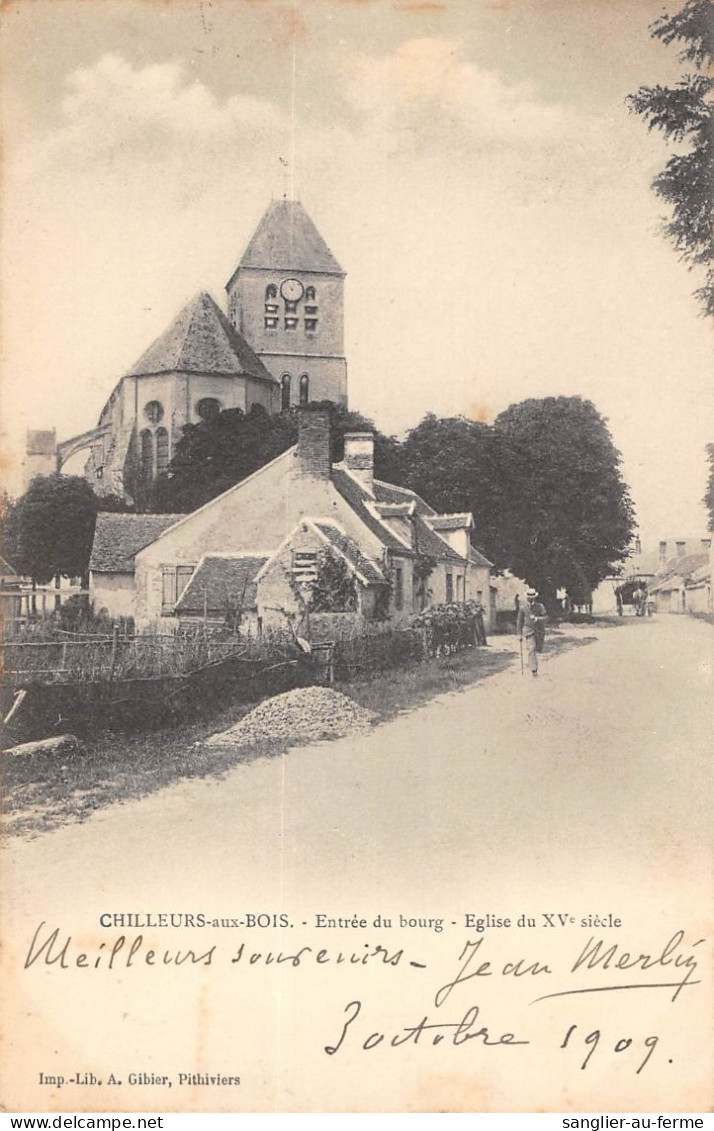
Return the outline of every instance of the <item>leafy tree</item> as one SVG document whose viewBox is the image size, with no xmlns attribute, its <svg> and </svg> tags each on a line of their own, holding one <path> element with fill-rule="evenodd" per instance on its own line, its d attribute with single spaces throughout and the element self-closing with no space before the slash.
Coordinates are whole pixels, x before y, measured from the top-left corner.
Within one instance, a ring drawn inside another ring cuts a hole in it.
<svg viewBox="0 0 714 1131">
<path fill-rule="evenodd" d="M 696 293 L 705 314 L 714 315 L 714 107 L 712 99 L 714 80 L 706 71 L 714 57 L 714 5 L 711 0 L 688 0 L 676 15 L 665 14 L 651 25 L 652 35 L 667 45 L 674 43 L 683 44 L 677 58 L 693 67 L 674 87 L 642 87 L 627 99 L 630 109 L 643 117 L 650 129 L 660 129 L 667 139 L 683 150 L 670 157 L 664 168 L 653 181 L 653 189 L 672 209 L 671 220 L 664 222 L 664 232 L 689 267 L 704 267 L 707 281 Z"/>
<path fill-rule="evenodd" d="M 358 601 L 357 584 L 353 575 L 345 561 L 329 549 L 324 549 L 318 556 L 316 576 L 310 587 L 310 609 L 316 612 L 344 612 L 356 610 Z"/>
<path fill-rule="evenodd" d="M 557 588 L 563 587 L 580 600 L 626 556 L 635 526 L 633 505 L 620 472 L 620 459 L 605 422 L 592 403 L 576 396 L 526 400 L 505 410 L 494 422 L 494 431 L 501 440 L 502 477 L 495 499 L 499 507 L 499 556 L 517 574 L 536 587 L 549 610 L 555 609 Z"/>
<path fill-rule="evenodd" d="M 3 553 L 19 572 L 44 585 L 58 574 L 70 577 L 83 575 L 88 567 L 96 518 L 101 503 L 88 483 L 83 477 L 54 474 L 46 477 L 37 476 L 22 497 L 8 507 L 3 530 Z"/>
<path fill-rule="evenodd" d="M 709 530 L 714 531 L 714 443 L 707 445 L 706 450 L 709 466 L 709 472 L 707 488 L 703 501 L 709 516 Z"/>
<path fill-rule="evenodd" d="M 433 414 L 428 414 L 407 436 L 398 460 L 393 481 L 414 490 L 440 513 L 472 512 L 475 520 L 475 541 L 495 563 L 499 550 L 500 495 L 503 475 L 502 442 L 498 434 L 488 426 L 462 417 L 438 418 Z"/>
<path fill-rule="evenodd" d="M 224 410 L 215 419 L 185 427 L 166 476 L 158 480 L 150 502 L 150 510 L 177 512 L 191 511 L 242 480 L 295 444 L 297 439 L 297 411 L 293 409 L 277 415 L 269 415 L 261 406 L 254 406 L 246 415 L 239 409 Z M 362 415 L 330 402 L 312 402 L 310 409 L 327 408 L 331 414 L 332 459 L 342 459 L 344 434 L 349 431 L 374 430 L 374 424 Z M 375 460 L 378 473 L 388 474 L 398 456 L 398 441 L 377 433 L 375 440 Z"/>
</svg>

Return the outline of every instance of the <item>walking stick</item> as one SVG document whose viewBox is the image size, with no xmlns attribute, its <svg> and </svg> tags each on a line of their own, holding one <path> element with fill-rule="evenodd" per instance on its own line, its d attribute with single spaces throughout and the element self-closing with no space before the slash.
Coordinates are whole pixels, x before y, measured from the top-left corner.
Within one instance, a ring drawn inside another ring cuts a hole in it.
<svg viewBox="0 0 714 1131">
<path fill-rule="evenodd" d="M 523 646 L 523 637 L 519 635 L 520 654 L 521 674 L 524 675 L 524 669 Z"/>
</svg>

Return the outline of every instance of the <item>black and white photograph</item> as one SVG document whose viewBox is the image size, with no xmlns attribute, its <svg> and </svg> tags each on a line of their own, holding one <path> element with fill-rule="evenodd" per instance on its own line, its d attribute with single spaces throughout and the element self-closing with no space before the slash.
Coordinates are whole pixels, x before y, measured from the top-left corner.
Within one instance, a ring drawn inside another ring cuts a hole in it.
<svg viewBox="0 0 714 1131">
<path fill-rule="evenodd" d="M 0 1111 L 24 1114 L 559 1113 L 562 1126 L 594 1129 L 607 1113 L 626 1113 L 628 1127 L 692 1127 L 712 1107 L 712 766 L 714 451 L 714 77 L 714 0 L 34 0 L 6 0 L 0 12 L 3 163 L 0 183 L 2 834 L 0 844 L 3 1043 L 0 1053 Z"/>
</svg>

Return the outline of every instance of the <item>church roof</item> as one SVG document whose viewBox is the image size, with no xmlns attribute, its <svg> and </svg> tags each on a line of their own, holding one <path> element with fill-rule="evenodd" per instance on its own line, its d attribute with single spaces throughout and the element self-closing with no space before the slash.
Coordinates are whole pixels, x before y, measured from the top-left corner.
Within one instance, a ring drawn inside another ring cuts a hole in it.
<svg viewBox="0 0 714 1131">
<path fill-rule="evenodd" d="M 299 201 L 281 199 L 272 201 L 265 212 L 242 257 L 238 268 L 260 268 L 279 271 L 303 271 L 342 275 L 342 269 L 302 205 Z M 233 276 L 227 286 L 233 282 Z"/>
<path fill-rule="evenodd" d="M 275 380 L 208 293 L 202 292 L 196 296 L 184 307 L 165 331 L 127 372 L 127 376 L 140 376 L 168 372 L 188 372 L 229 376 L 242 375 L 276 384 Z"/>
</svg>

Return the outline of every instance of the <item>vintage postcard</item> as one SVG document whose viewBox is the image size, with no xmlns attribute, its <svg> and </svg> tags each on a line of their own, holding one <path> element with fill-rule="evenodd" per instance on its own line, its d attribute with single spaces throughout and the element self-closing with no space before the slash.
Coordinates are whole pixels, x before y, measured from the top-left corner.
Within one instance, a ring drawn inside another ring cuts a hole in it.
<svg viewBox="0 0 714 1131">
<path fill-rule="evenodd" d="M 660 0 L 8 0 L 2 6 L 2 406 L 6 517 L 2 548 L 3 686 L 2 998 L 5 1033 L 0 1060 L 0 1099 L 5 1112 L 402 1112 L 701 1113 L 711 1109 L 711 761 L 712 621 L 707 444 L 714 440 L 705 232 L 711 205 L 683 155 L 704 155 L 711 118 L 710 0 L 678 0 L 664 17 Z"/>
</svg>

